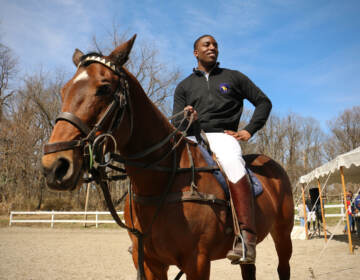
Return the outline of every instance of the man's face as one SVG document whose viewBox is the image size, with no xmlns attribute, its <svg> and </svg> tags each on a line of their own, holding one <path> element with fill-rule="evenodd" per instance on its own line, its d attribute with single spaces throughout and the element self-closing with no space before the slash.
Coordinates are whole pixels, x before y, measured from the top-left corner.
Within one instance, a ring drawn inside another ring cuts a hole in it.
<svg viewBox="0 0 360 280">
<path fill-rule="evenodd" d="M 195 57 L 197 58 L 199 62 L 205 65 L 211 65 L 216 63 L 218 55 L 218 46 L 216 40 L 212 37 L 208 36 L 199 40 L 195 49 L 194 52 Z"/>
</svg>

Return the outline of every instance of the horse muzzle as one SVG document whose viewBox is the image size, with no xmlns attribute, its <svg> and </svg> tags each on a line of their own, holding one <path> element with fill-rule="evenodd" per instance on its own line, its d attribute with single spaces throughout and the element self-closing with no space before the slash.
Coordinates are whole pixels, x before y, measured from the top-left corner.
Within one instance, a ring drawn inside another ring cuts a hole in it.
<svg viewBox="0 0 360 280">
<path fill-rule="evenodd" d="M 45 155 L 42 159 L 42 172 L 46 179 L 46 183 L 50 189 L 64 191 L 68 190 L 70 191 L 75 189 L 79 180 L 80 174 L 80 168 L 74 168 L 74 164 L 73 161 L 64 156 L 56 157 L 52 155 Z"/>
</svg>

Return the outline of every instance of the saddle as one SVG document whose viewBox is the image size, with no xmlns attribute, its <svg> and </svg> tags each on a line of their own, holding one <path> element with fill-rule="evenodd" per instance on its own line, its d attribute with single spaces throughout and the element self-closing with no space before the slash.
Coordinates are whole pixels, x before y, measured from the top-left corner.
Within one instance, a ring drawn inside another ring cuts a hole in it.
<svg viewBox="0 0 360 280">
<path fill-rule="evenodd" d="M 215 195 L 211 194 L 203 193 L 196 190 L 196 186 L 194 184 L 193 178 L 190 191 L 169 193 L 166 195 L 165 202 L 170 203 L 192 201 L 194 202 L 199 201 L 207 203 L 213 203 L 225 206 L 230 206 L 230 192 L 228 184 L 226 179 L 218 163 L 212 158 L 212 153 L 206 140 L 199 139 L 196 136 L 197 140 L 197 146 L 201 152 L 208 166 L 203 168 L 195 168 L 194 166 L 190 169 L 193 173 L 197 170 L 207 171 L 205 172 L 211 172 L 219 183 L 223 190 L 226 196 L 226 200 L 218 199 Z M 138 203 L 152 205 L 154 205 L 158 203 L 162 200 L 162 196 L 143 196 L 133 193 L 132 194 L 133 200 Z M 253 190 L 253 193 L 255 197 L 261 194 L 263 190 L 261 183 L 249 168 L 246 168 L 248 174 L 250 179 Z M 206 139 L 205 133 L 203 133 L 203 138 Z M 190 171 L 186 168 L 182 170 Z"/>
<path fill-rule="evenodd" d="M 227 200 L 231 199 L 230 198 L 230 193 L 228 184 L 223 172 L 221 172 L 221 168 L 215 159 L 214 161 L 212 150 L 211 152 L 209 143 L 204 132 L 202 130 L 201 133 L 196 136 L 198 147 L 202 154 L 206 162 L 210 166 L 219 166 L 220 170 L 214 170 L 213 174 L 221 186 L 226 195 Z M 253 192 L 255 198 L 263 192 L 263 188 L 261 183 L 255 175 L 248 166 L 244 166 L 249 177 Z"/>
</svg>

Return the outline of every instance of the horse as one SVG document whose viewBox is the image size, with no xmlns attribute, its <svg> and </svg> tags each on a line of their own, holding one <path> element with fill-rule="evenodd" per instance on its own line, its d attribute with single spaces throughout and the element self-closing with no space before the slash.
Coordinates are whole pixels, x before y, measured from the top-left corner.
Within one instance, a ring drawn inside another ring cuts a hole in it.
<svg viewBox="0 0 360 280">
<path fill-rule="evenodd" d="M 228 205 L 214 202 L 227 200 L 225 193 L 211 172 L 206 171 L 208 165 L 199 149 L 198 145 L 184 137 L 184 133 L 179 132 L 150 100 L 137 80 L 124 66 L 132 48 L 136 36 L 117 47 L 107 56 L 92 53 L 87 55 L 76 49 L 72 59 L 77 68 L 75 75 L 61 89 L 62 108 L 47 144 L 45 144 L 41 165 L 48 187 L 59 191 L 74 190 L 82 181 L 82 177 L 87 168 L 85 163 L 89 161 L 85 151 L 90 144 L 94 145 L 103 136 L 108 139 L 108 145 L 100 147 L 105 150 L 116 150 L 125 160 L 125 168 L 131 182 L 131 193 L 127 196 L 124 211 L 125 223 L 140 232 L 148 233 L 143 240 L 143 267 L 146 279 L 168 279 L 167 272 L 170 265 L 176 265 L 191 280 L 209 279 L 211 261 L 224 258 L 233 245 L 234 235 L 231 212 Z M 263 185 L 263 191 L 255 200 L 257 243 L 261 242 L 270 233 L 274 241 L 278 257 L 278 275 L 281 280 L 290 279 L 290 261 L 292 250 L 291 233 L 294 221 L 294 208 L 291 185 L 287 174 L 279 164 L 265 155 L 255 154 L 244 156 L 247 166 Z M 217 198 L 202 201 L 192 200 L 178 200 L 166 201 L 167 197 L 174 197 L 194 191 Z M 256 271 L 255 264 L 240 264 L 242 279 L 256 279 Z M 133 249 L 132 255 L 135 268 L 139 269 L 139 241 L 133 233 L 129 231 Z M 160 205 L 159 199 L 153 199 L 153 203 L 146 203 L 149 198 L 164 198 Z M 136 200 L 131 197 L 145 198 Z M 182 169 L 186 172 L 175 172 Z"/>
</svg>

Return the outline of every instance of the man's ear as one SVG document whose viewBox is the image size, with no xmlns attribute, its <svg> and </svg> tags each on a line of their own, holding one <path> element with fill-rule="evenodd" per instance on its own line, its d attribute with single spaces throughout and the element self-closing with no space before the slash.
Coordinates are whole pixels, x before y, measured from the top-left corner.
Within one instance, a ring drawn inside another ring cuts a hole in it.
<svg viewBox="0 0 360 280">
<path fill-rule="evenodd" d="M 198 50 L 194 50 L 194 52 L 193 53 L 196 58 L 198 58 Z"/>
<path fill-rule="evenodd" d="M 127 61 L 135 40 L 136 38 L 136 33 L 130 40 L 124 43 L 119 46 L 108 56 L 109 60 L 113 62 L 115 65 L 120 66 L 124 65 Z"/>
<path fill-rule="evenodd" d="M 76 48 L 72 57 L 73 62 L 75 65 L 77 67 L 79 63 L 81 58 L 84 54 L 78 49 Z"/>
</svg>

